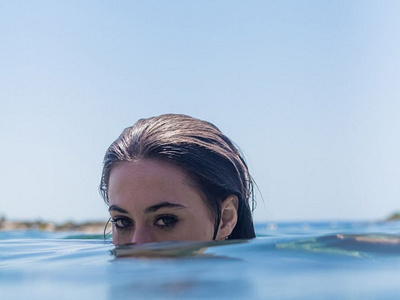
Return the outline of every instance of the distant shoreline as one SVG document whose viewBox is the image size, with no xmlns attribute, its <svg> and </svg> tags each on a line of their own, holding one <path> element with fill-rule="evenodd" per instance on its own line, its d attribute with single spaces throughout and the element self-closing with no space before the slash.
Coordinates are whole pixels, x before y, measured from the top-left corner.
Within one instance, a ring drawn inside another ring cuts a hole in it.
<svg viewBox="0 0 400 300">
<path fill-rule="evenodd" d="M 102 221 L 86 222 L 82 223 L 74 222 L 66 222 L 58 224 L 52 222 L 40 221 L 28 221 L 24 222 L 16 221 L 9 221 L 2 218 L 0 221 L 0 231 L 19 230 L 25 230 L 34 229 L 44 231 L 54 232 L 67 231 L 72 231 L 92 233 L 103 233 L 105 227 L 107 222 Z"/>
<path fill-rule="evenodd" d="M 26 230 L 33 229 L 45 231 L 55 232 L 68 231 L 72 231 L 92 233 L 103 233 L 107 222 L 105 221 L 101 221 L 85 222 L 81 223 L 77 222 L 71 222 L 71 221 L 58 224 L 52 222 L 40 221 L 8 221 L 3 216 L 0 220 L 0 231 L 19 230 Z M 382 222 L 400 221 L 400 212 L 395 212 L 385 219 Z"/>
<path fill-rule="evenodd" d="M 384 220 L 387 221 L 400 221 L 400 212 L 396 212 L 394 213 Z"/>
</svg>

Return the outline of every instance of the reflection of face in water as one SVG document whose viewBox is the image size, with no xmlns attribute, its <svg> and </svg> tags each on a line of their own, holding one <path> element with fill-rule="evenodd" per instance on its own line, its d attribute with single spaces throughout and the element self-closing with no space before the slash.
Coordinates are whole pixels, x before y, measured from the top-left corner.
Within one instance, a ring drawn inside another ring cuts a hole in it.
<svg viewBox="0 0 400 300">
<path fill-rule="evenodd" d="M 212 214 L 199 193 L 190 183 L 185 173 L 173 165 L 164 161 L 149 159 L 145 159 L 133 162 L 126 162 L 116 166 L 111 172 L 109 183 L 109 209 L 113 225 L 113 240 L 114 244 L 138 243 L 139 244 L 152 242 L 185 240 L 208 241 L 212 240 L 214 232 L 214 226 Z M 220 240 L 229 235 L 233 227 L 231 223 L 217 232 L 216 240 Z"/>
<path fill-rule="evenodd" d="M 108 265 L 108 277 L 107 284 L 109 289 L 108 298 L 112 300 L 122 298 L 131 299 L 134 295 L 134 299 L 193 299 L 214 298 L 226 299 L 227 294 L 237 298 L 245 299 L 258 297 L 252 297 L 255 291 L 252 278 L 245 270 L 250 266 L 244 260 L 231 254 L 227 247 L 234 244 L 247 243 L 247 240 L 228 240 L 226 241 L 186 242 L 173 242 L 151 243 L 140 245 L 126 245 L 116 246 L 113 252 L 116 257 Z M 242 272 L 236 272 L 240 268 Z M 208 249 L 205 253 L 199 254 Z M 216 247 L 220 250 L 215 251 Z"/>
<path fill-rule="evenodd" d="M 232 244 L 247 243 L 247 240 L 225 240 L 223 241 L 175 241 L 171 242 L 151 243 L 139 245 L 134 244 L 120 245 L 116 245 L 114 249 L 110 252 L 117 258 L 133 257 L 138 258 L 150 258 L 154 257 L 158 258 L 175 257 L 173 258 L 182 257 L 204 257 L 225 258 L 229 257 L 218 255 L 216 257 L 214 253 L 205 253 L 210 247 L 214 248 L 218 246 L 226 246 Z"/>
<path fill-rule="evenodd" d="M 211 249 L 215 246 L 222 246 L 227 243 L 233 243 L 233 241 L 214 242 L 176 242 L 170 243 L 171 247 L 169 250 L 168 244 L 162 243 L 148 244 L 131 247 L 136 256 L 138 248 L 146 249 L 147 247 L 153 250 L 164 248 L 165 251 L 173 250 L 171 245 L 176 244 L 175 252 L 178 256 L 165 258 L 150 259 L 148 255 L 138 255 L 147 259 L 129 258 L 123 258 L 113 259 L 108 265 L 107 275 L 108 295 L 109 299 L 170 299 L 197 299 L 216 298 L 226 299 L 227 292 L 235 298 L 245 299 L 252 295 L 253 282 L 247 272 L 237 272 L 238 268 L 244 269 L 249 266 L 240 259 L 235 258 L 216 256 L 197 256 L 185 255 L 180 257 L 184 250 L 188 250 L 191 244 L 199 246 L 211 245 Z M 232 275 L 227 277 L 227 272 Z M 126 246 L 115 246 L 118 248 Z"/>
</svg>

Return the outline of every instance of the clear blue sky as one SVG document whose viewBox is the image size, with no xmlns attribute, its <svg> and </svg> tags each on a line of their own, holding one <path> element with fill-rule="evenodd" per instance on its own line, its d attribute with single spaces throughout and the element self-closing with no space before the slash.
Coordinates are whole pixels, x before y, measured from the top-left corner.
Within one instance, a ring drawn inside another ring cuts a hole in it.
<svg viewBox="0 0 400 300">
<path fill-rule="evenodd" d="M 132 125 L 137 119 L 170 112 L 187 114 L 213 122 L 242 148 L 264 200 L 259 197 L 255 220 L 262 221 L 367 219 L 372 220 L 384 218 L 400 207 L 400 1 L 250 1 L 6 1 L 0 1 L 0 101 L 1 173 L 0 214 L 15 220 L 29 220 L 78 221 L 107 219 L 107 211 L 98 191 L 103 156 L 106 149 L 125 127 Z"/>
</svg>

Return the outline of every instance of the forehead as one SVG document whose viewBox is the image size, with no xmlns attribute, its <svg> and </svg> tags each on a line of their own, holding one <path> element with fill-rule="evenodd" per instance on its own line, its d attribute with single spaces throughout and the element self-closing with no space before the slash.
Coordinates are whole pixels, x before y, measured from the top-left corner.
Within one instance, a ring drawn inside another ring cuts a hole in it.
<svg viewBox="0 0 400 300">
<path fill-rule="evenodd" d="M 136 202 L 134 203 L 143 202 L 149 205 L 161 201 L 170 201 L 186 203 L 193 204 L 198 200 L 203 200 L 201 195 L 191 182 L 189 176 L 180 168 L 168 162 L 154 159 L 143 159 L 138 161 L 121 163 L 113 168 L 110 174 L 108 191 L 110 204 L 117 204 L 117 202 Z"/>
<path fill-rule="evenodd" d="M 135 181 L 139 183 L 142 183 L 149 180 L 156 182 L 158 181 L 163 182 L 185 183 L 190 180 L 184 171 L 180 168 L 171 163 L 162 160 L 154 159 L 143 159 L 130 162 L 125 162 L 118 164 L 111 170 L 109 183 L 122 183 L 128 181 Z"/>
</svg>

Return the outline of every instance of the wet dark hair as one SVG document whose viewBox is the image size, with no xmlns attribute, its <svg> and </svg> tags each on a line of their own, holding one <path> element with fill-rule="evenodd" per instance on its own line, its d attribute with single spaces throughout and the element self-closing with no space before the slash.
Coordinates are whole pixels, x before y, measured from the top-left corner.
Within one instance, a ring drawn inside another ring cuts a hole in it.
<svg viewBox="0 0 400 300">
<path fill-rule="evenodd" d="M 125 129 L 116 141 L 112 143 L 105 154 L 100 187 L 100 191 L 105 202 L 109 205 L 108 192 L 108 185 L 111 171 L 115 166 L 124 162 L 136 161 L 142 159 L 159 159 L 170 163 L 178 167 L 186 173 L 193 184 L 204 197 L 215 219 L 214 239 L 216 238 L 221 216 L 221 205 L 228 196 L 235 195 L 238 199 L 238 221 L 228 239 L 249 239 L 255 237 L 252 215 L 255 205 L 253 190 L 253 181 L 246 164 L 241 154 L 229 138 L 224 135 L 217 127 L 208 122 L 184 115 L 176 114 L 166 114 L 145 119 L 141 119 L 132 126 Z"/>
</svg>

